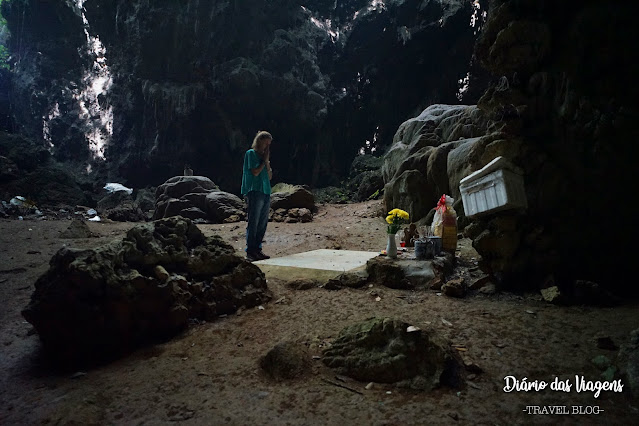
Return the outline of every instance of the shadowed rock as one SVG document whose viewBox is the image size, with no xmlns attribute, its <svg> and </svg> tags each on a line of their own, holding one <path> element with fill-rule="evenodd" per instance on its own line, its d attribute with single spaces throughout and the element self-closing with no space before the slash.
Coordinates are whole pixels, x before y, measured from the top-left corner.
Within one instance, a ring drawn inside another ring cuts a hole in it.
<svg viewBox="0 0 639 426">
<path fill-rule="evenodd" d="M 302 376 L 310 372 L 311 364 L 311 356 L 306 348 L 303 344 L 292 342 L 284 342 L 278 344 L 259 360 L 260 368 L 268 374 L 272 378 L 280 380 L 285 379 L 291 379 Z"/>
<path fill-rule="evenodd" d="M 462 368 L 459 360 L 449 348 L 445 341 L 432 332 L 417 330 L 409 332 L 409 324 L 389 318 L 372 318 L 363 322 L 352 325 L 342 330 L 332 345 L 324 351 L 323 363 L 341 373 L 361 381 L 385 383 L 395 383 L 399 386 L 423 390 L 431 390 L 440 385 L 459 386 L 461 382 L 460 372 Z"/>
<path fill-rule="evenodd" d="M 117 354 L 150 339 L 167 338 L 187 327 L 189 318 L 208 321 L 216 319 L 219 315 L 234 313 L 240 306 L 253 307 L 269 300 L 270 296 L 264 275 L 258 268 L 235 254 L 233 248 L 216 236 L 206 238 L 189 219 L 178 217 L 160 220 L 131 228 L 123 239 L 92 249 L 62 248 L 51 260 L 49 270 L 37 280 L 30 302 L 22 314 L 35 327 L 46 350 L 62 360 L 75 360 L 93 356 L 106 357 Z"/>
<path fill-rule="evenodd" d="M 83 221 L 78 219 L 73 219 L 70 224 L 65 231 L 61 232 L 60 237 L 65 239 L 88 238 L 97 236 L 91 232 L 87 224 Z"/>
<path fill-rule="evenodd" d="M 315 202 L 313 194 L 305 188 L 299 185 L 280 184 L 275 186 L 271 195 L 271 207 L 273 210 L 282 209 L 305 208 L 312 211 L 315 210 Z"/>
<path fill-rule="evenodd" d="M 618 361 L 624 381 L 628 386 L 634 401 L 639 402 L 639 328 L 630 333 L 629 341 L 624 345 L 622 347 L 619 353 Z"/>
<path fill-rule="evenodd" d="M 236 195 L 222 191 L 208 178 L 201 176 L 177 176 L 169 179 L 156 189 L 156 209 L 154 215 L 154 219 L 177 216 L 182 216 L 194 220 L 200 220 L 212 223 L 221 223 L 241 220 L 245 217 L 243 201 Z"/>
</svg>

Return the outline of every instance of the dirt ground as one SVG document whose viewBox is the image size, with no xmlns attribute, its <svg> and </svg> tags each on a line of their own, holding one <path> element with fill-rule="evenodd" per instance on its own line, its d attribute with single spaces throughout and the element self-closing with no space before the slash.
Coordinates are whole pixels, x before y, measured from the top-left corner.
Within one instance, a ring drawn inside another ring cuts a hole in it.
<svg viewBox="0 0 639 426">
<path fill-rule="evenodd" d="M 638 328 L 638 301 L 630 301 L 614 308 L 560 307 L 544 302 L 538 294 L 472 293 L 462 299 L 450 298 L 431 290 L 409 291 L 379 287 L 331 291 L 319 288 L 301 291 L 289 289 L 282 280 L 270 277 L 268 284 L 274 295 L 271 303 L 208 323 L 194 325 L 171 341 L 144 348 L 102 367 L 60 373 L 48 369 L 39 354 L 39 337 L 19 313 L 28 303 L 36 279 L 47 270 L 50 257 L 62 246 L 92 247 L 121 236 L 133 223 L 89 223 L 90 229 L 101 237 L 71 240 L 59 238 L 70 222 L 66 220 L 49 221 L 1 219 L 0 230 L 0 424 L 162 424 L 305 425 L 546 424 L 636 424 L 639 411 L 625 386 L 622 392 L 602 391 L 597 399 L 591 391 L 576 392 L 575 375 L 590 381 L 602 380 L 600 371 L 590 360 L 601 354 L 615 362 L 617 351 L 598 348 L 596 337 L 609 337 L 617 346 L 626 342 L 631 330 Z M 388 385 L 362 383 L 336 374 L 320 362 L 321 350 L 346 326 L 373 316 L 390 317 L 443 334 L 465 359 L 481 369 L 468 373 L 466 385 L 460 389 L 441 388 L 431 392 L 401 390 Z M 376 214 L 381 207 L 379 200 L 356 204 L 322 205 L 311 224 L 269 223 L 264 251 L 274 257 L 322 248 L 377 251 L 385 248 L 385 223 Z M 258 367 L 259 358 L 281 341 L 305 342 L 315 356 L 310 373 L 300 378 L 279 382 L 269 379 Z M 556 377 L 573 384 L 570 392 L 549 390 L 504 392 L 505 376 L 550 382 Z M 242 252 L 245 222 L 221 225 L 198 225 L 207 234 L 218 233 Z M 472 272 L 478 257 L 467 240 L 460 240 L 456 274 Z M 526 406 L 563 406 L 570 414 L 527 414 Z M 598 414 L 572 414 L 573 406 L 582 406 L 582 413 L 600 410 Z"/>
</svg>

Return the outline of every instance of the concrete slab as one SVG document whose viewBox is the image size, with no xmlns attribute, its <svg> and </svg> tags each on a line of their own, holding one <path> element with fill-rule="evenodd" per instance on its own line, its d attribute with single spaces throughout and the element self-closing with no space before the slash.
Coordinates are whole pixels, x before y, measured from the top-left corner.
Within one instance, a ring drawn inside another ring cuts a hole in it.
<svg viewBox="0 0 639 426">
<path fill-rule="evenodd" d="M 320 249 L 277 258 L 273 258 L 254 262 L 253 263 L 263 269 L 275 266 L 282 267 L 302 268 L 309 269 L 328 271 L 342 272 L 351 271 L 364 266 L 368 260 L 379 255 L 378 252 Z"/>
</svg>

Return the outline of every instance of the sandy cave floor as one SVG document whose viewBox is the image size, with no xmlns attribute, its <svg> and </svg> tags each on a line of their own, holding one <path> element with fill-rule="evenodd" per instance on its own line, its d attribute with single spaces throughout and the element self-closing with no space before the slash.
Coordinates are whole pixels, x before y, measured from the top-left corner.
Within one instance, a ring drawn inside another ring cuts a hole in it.
<svg viewBox="0 0 639 426">
<path fill-rule="evenodd" d="M 93 247 L 120 236 L 134 224 L 113 222 L 87 223 L 99 238 L 69 240 L 58 237 L 70 222 L 66 220 L 40 221 L 1 219 L 0 230 L 0 424 L 166 424 L 180 422 L 187 424 L 395 425 L 422 424 L 633 424 L 639 417 L 639 407 L 631 401 L 627 392 L 603 392 L 595 399 L 592 392 L 558 391 L 503 392 L 505 376 L 551 381 L 556 377 L 574 383 L 576 374 L 592 381 L 601 380 L 600 371 L 589 361 L 598 355 L 607 355 L 614 363 L 617 351 L 597 348 L 596 337 L 608 336 L 618 345 L 625 343 L 631 330 L 638 328 L 639 302 L 633 301 L 614 308 L 560 307 L 543 302 L 538 294 L 471 294 L 463 299 L 448 298 L 433 291 L 406 291 L 379 287 L 333 291 L 318 289 L 299 291 L 289 289 L 283 280 L 271 277 L 267 283 L 275 296 L 271 303 L 211 322 L 195 325 L 170 341 L 144 348 L 105 366 L 73 372 L 53 372 L 42 366 L 38 336 L 20 314 L 30 298 L 35 280 L 47 270 L 50 257 L 65 244 L 78 247 Z M 268 379 L 258 368 L 258 358 L 281 341 L 305 341 L 317 357 L 343 327 L 372 316 L 392 317 L 441 334 L 462 351 L 462 355 L 479 366 L 484 372 L 470 375 L 463 389 L 441 388 L 430 393 L 396 389 L 389 385 L 375 384 L 368 390 L 365 383 L 342 377 L 315 359 L 311 371 L 302 378 L 279 382 Z M 381 207 L 379 200 L 349 205 L 321 205 L 313 223 L 299 224 L 269 223 L 264 251 L 274 257 L 322 248 L 378 251 L 385 246 L 384 221 L 377 214 Z M 242 252 L 245 222 L 221 225 L 199 225 L 205 234 L 217 233 Z M 522 410 L 531 405 L 560 405 L 572 412 L 572 406 L 599 406 L 600 414 L 530 415 Z M 468 240 L 460 240 L 456 273 L 461 274 L 474 267 L 477 257 Z"/>
</svg>

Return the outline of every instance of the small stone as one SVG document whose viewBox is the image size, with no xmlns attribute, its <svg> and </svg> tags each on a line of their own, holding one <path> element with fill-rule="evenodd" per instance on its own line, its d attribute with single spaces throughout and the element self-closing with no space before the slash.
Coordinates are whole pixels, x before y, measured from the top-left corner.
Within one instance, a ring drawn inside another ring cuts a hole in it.
<svg viewBox="0 0 639 426">
<path fill-rule="evenodd" d="M 372 382 L 368 383 L 365 387 L 366 390 L 369 390 L 373 388 L 374 384 L 375 383 Z"/>
<path fill-rule="evenodd" d="M 552 287 L 541 289 L 541 293 L 544 300 L 550 303 L 556 304 L 561 302 L 562 298 L 562 294 L 557 286 L 552 286 Z"/>
<path fill-rule="evenodd" d="M 431 289 L 434 290 L 440 290 L 442 286 L 442 279 L 438 277 L 434 277 L 436 278 L 431 279 L 427 286 Z"/>
<path fill-rule="evenodd" d="M 483 287 L 491 282 L 491 278 L 490 275 L 485 275 L 473 281 L 469 286 L 469 288 L 475 290 L 479 289 Z"/>
<path fill-rule="evenodd" d="M 479 293 L 489 295 L 495 294 L 497 291 L 495 284 L 493 284 L 492 282 L 487 284 L 478 290 Z"/>
<path fill-rule="evenodd" d="M 450 297 L 463 298 L 466 294 L 466 286 L 464 282 L 464 277 L 459 278 L 447 281 L 442 287 L 441 289 L 444 294 Z"/>
<path fill-rule="evenodd" d="M 169 279 L 170 275 L 162 265 L 156 265 L 154 269 L 154 273 L 157 279 L 161 281 L 161 282 L 165 282 Z"/>
</svg>

